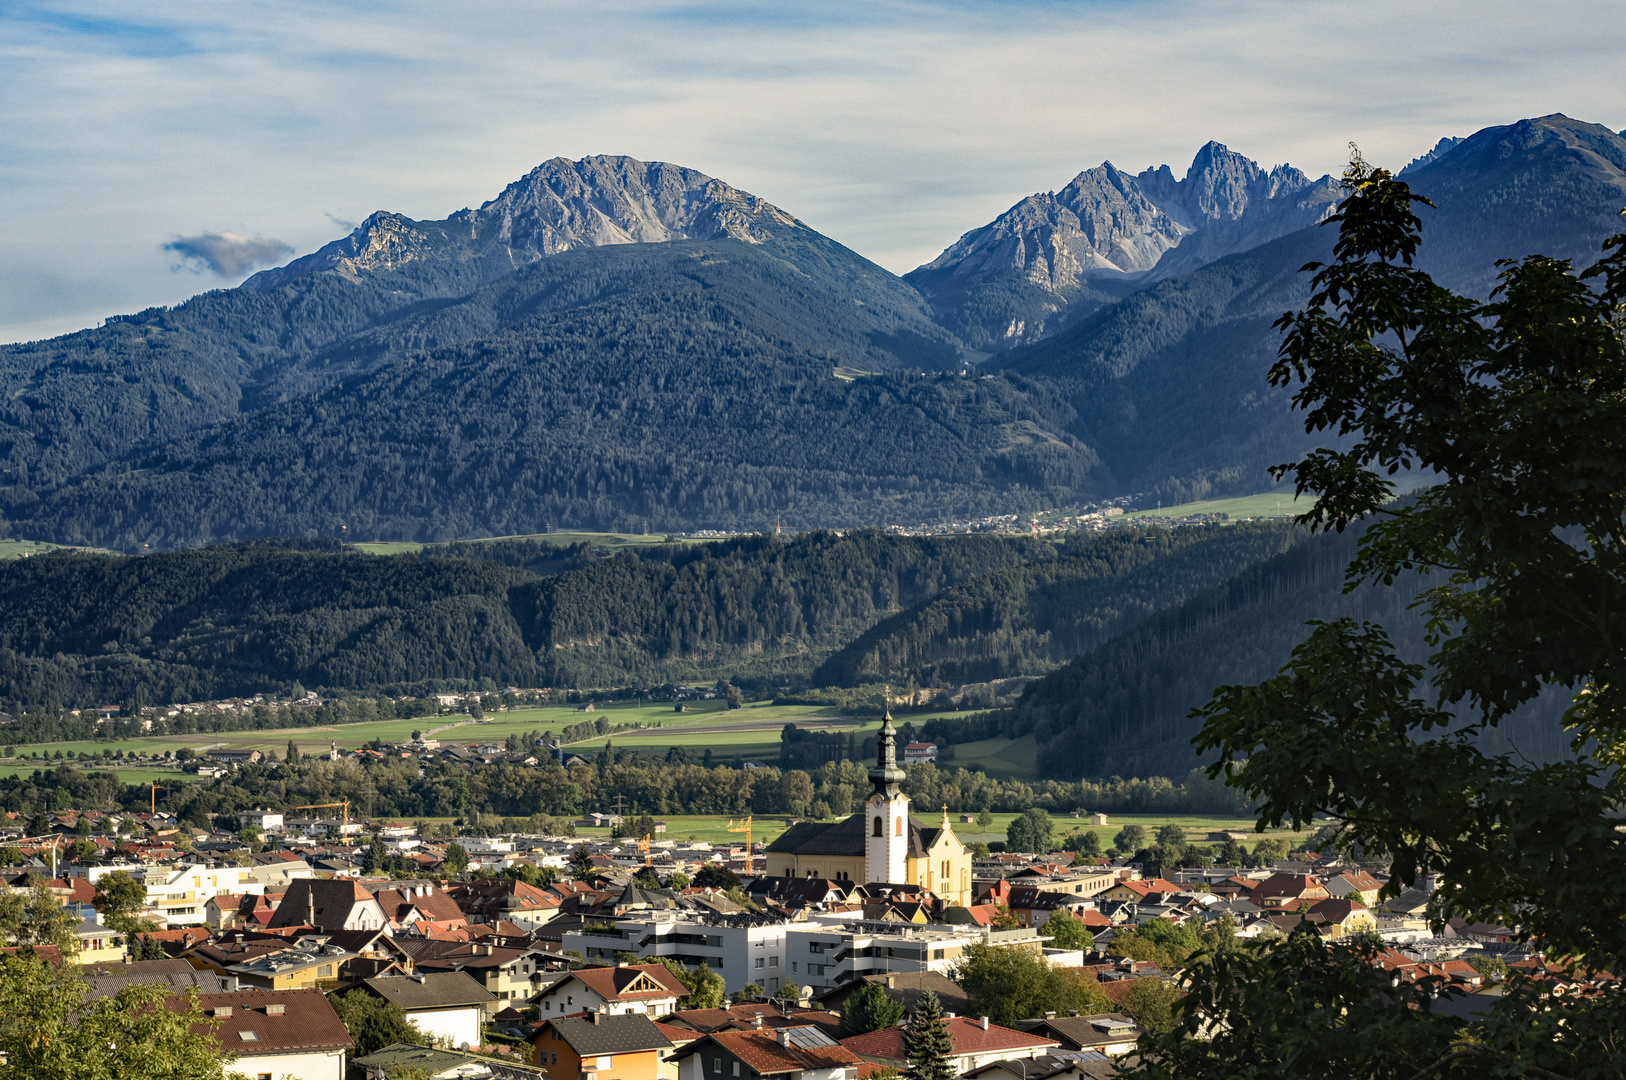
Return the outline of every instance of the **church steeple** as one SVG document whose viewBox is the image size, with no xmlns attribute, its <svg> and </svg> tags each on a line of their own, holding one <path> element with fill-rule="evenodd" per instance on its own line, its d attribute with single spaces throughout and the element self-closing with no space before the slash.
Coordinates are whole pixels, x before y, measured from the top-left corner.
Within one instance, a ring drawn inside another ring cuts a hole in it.
<svg viewBox="0 0 1626 1080">
<path fill-rule="evenodd" d="M 896 732 L 888 703 L 878 741 L 878 762 L 867 772 L 876 793 L 890 799 L 899 794 L 899 786 L 907 777 L 905 772 L 898 766 L 896 758 Z"/>
</svg>

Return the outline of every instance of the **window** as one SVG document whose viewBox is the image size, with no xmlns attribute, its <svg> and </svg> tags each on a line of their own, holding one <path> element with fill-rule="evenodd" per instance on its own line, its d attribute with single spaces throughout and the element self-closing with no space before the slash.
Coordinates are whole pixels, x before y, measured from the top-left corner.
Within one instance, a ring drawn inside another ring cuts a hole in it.
<svg viewBox="0 0 1626 1080">
<path fill-rule="evenodd" d="M 573 1004 L 573 996 L 567 996 L 567 1004 Z"/>
<path fill-rule="evenodd" d="M 722 1066 L 723 1064 L 721 1058 L 714 1058 L 712 1062 L 713 1067 L 712 1069 L 713 1073 L 720 1074 L 722 1071 Z"/>
<path fill-rule="evenodd" d="M 798 963 L 793 960 L 790 964 L 790 969 L 792 973 L 797 973 L 798 969 Z"/>
<path fill-rule="evenodd" d="M 259 1039 L 257 1032 L 252 1030 L 243 1030 L 238 1033 L 241 1041 L 248 1042 L 257 1042 Z"/>
<path fill-rule="evenodd" d="M 551 1064 L 556 1066 L 558 1063 L 558 1056 L 557 1052 L 550 1052 Z"/>
<path fill-rule="evenodd" d="M 944 949 L 933 950 L 932 957 L 933 960 L 939 960 L 944 959 L 945 953 Z"/>
<path fill-rule="evenodd" d="M 873 827 L 873 836 L 878 837 L 884 836 L 883 823 L 881 817 L 875 817 Z"/>
<path fill-rule="evenodd" d="M 765 964 L 764 958 L 760 957 L 755 959 L 754 968 L 759 969 L 764 968 Z"/>
<path fill-rule="evenodd" d="M 736 1060 L 731 1063 L 732 1069 L 732 1074 L 735 1078 L 740 1076 L 740 1063 Z"/>
<path fill-rule="evenodd" d="M 810 962 L 808 970 L 809 974 L 822 976 L 825 972 L 825 966 L 821 964 L 811 964 Z"/>
<path fill-rule="evenodd" d="M 811 954 L 822 954 L 825 949 L 825 943 L 816 941 L 808 943 L 808 949 Z"/>
<path fill-rule="evenodd" d="M 950 863 L 946 859 L 941 864 L 941 877 L 946 881 L 950 879 L 951 875 Z"/>
<path fill-rule="evenodd" d="M 779 965 L 779 956 L 774 956 L 769 958 L 769 962 L 768 966 L 771 968 L 777 968 Z"/>
<path fill-rule="evenodd" d="M 894 821 L 894 835 L 899 837 L 903 836 L 903 820 L 901 816 Z"/>
<path fill-rule="evenodd" d="M 613 1058 L 609 1055 L 602 1055 L 597 1057 L 597 1067 L 602 1070 L 607 1070 L 613 1068 Z"/>
<path fill-rule="evenodd" d="M 273 1077 L 271 1073 L 265 1073 L 261 1074 L 257 1074 L 256 1080 L 273 1080 Z"/>
<path fill-rule="evenodd" d="M 324 965 L 319 965 L 317 974 L 319 978 L 324 977 L 331 977 L 333 973 L 333 965 L 328 964 Z"/>
</svg>

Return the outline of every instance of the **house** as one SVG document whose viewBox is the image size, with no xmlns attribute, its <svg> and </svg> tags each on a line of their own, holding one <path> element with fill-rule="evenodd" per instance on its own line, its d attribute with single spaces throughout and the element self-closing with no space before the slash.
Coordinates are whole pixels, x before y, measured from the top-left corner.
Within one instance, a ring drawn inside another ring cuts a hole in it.
<svg viewBox="0 0 1626 1080">
<path fill-rule="evenodd" d="M 938 755 L 938 748 L 934 743 L 912 742 L 905 745 L 903 752 L 903 758 L 905 765 L 935 763 Z"/>
<path fill-rule="evenodd" d="M 1258 883 L 1249 897 L 1253 902 L 1263 907 L 1277 906 L 1297 908 L 1300 903 L 1312 903 L 1330 898 L 1329 889 L 1309 874 L 1276 873 Z"/>
<path fill-rule="evenodd" d="M 501 1061 L 464 1052 L 410 1044 L 397 1043 L 351 1062 L 365 1080 L 388 1080 L 392 1076 L 410 1075 L 425 1076 L 432 1080 L 518 1080 L 534 1077 L 540 1079 L 543 1075 L 540 1070 L 511 1061 Z"/>
<path fill-rule="evenodd" d="M 1127 1017 L 1117 1013 L 1106 1013 L 1081 1016 L 1058 1017 L 1051 1014 L 1044 1019 L 1020 1021 L 1020 1027 L 1029 1034 L 1056 1039 L 1066 1051 L 1096 1051 L 1109 1056 L 1123 1055 L 1134 1049 L 1143 1030 Z"/>
<path fill-rule="evenodd" d="M 80 948 L 74 957 L 75 962 L 81 964 L 123 960 L 125 953 L 124 934 L 88 918 L 81 921 L 73 932 Z"/>
<path fill-rule="evenodd" d="M 906 775 L 896 760 L 896 732 L 888 710 L 880 733 L 877 764 L 868 771 L 873 786 L 862 811 L 836 823 L 802 822 L 793 825 L 766 847 L 766 873 L 773 877 L 824 878 L 834 881 L 918 886 L 952 904 L 965 906 L 972 902 L 972 856 L 954 832 L 945 809 L 940 825 L 931 825 L 911 815 L 909 797 L 900 790 Z"/>
<path fill-rule="evenodd" d="M 1099 894 L 1099 899 L 1113 901 L 1145 902 L 1152 894 L 1170 894 L 1185 891 L 1184 887 L 1162 878 L 1123 881 Z"/>
<path fill-rule="evenodd" d="M 1059 1041 L 991 1024 L 986 1017 L 976 1019 L 960 1016 L 944 1019 L 952 1045 L 951 1068 L 957 1076 L 993 1061 L 1036 1057 L 1058 1047 Z M 841 1039 L 841 1044 L 866 1060 L 880 1066 L 902 1070 L 908 1067 L 902 1025 Z"/>
<path fill-rule="evenodd" d="M 350 879 L 300 879 L 291 882 L 268 924 L 269 928 L 308 925 L 324 930 L 376 930 L 384 928 L 389 920 L 378 900 L 361 885 Z"/>
<path fill-rule="evenodd" d="M 483 1019 L 497 998 L 464 971 L 447 972 L 424 972 L 412 975 L 389 975 L 363 980 L 360 989 L 399 1006 L 426 1036 L 456 1047 L 481 1045 Z"/>
<path fill-rule="evenodd" d="M 423 882 L 406 883 L 390 888 L 381 888 L 374 895 L 384 913 L 387 927 L 393 931 L 402 929 L 418 921 L 427 919 L 446 925 L 457 927 L 468 925 L 466 917 L 454 899 L 434 885 Z"/>
<path fill-rule="evenodd" d="M 1375 906 L 1383 886 L 1373 875 L 1363 870 L 1343 872 L 1326 881 L 1326 887 L 1330 896 L 1341 899 L 1348 898 L 1357 900 L 1369 909 Z"/>
<path fill-rule="evenodd" d="M 157 960 L 108 962 L 85 965 L 81 970 L 89 999 L 97 999 L 115 996 L 127 987 L 133 985 L 157 985 L 166 987 L 171 994 L 183 994 L 194 987 L 201 993 L 223 993 L 233 990 L 232 981 L 212 971 L 195 968 L 184 959 L 170 958 Z"/>
<path fill-rule="evenodd" d="M 315 936 L 279 946 L 272 942 L 245 945 L 241 954 L 234 958 L 224 945 L 199 946 L 186 957 L 197 965 L 211 968 L 237 980 L 238 986 L 269 990 L 284 990 L 313 988 L 328 991 L 337 987 L 344 964 L 357 958 L 358 954 L 328 943 L 324 937 Z"/>
<path fill-rule="evenodd" d="M 849 997 L 871 982 L 884 985 L 890 997 L 903 1003 L 906 1010 L 912 1011 L 927 990 L 936 994 L 946 1013 L 965 1013 L 968 1006 L 965 991 L 945 975 L 931 971 L 877 974 L 865 975 L 858 979 L 845 982 L 818 998 L 820 1006 L 838 1012 Z"/>
<path fill-rule="evenodd" d="M 542 977 L 542 959 L 534 949 L 501 946 L 485 942 L 473 941 L 430 957 L 420 958 L 415 965 L 419 972 L 444 971 L 465 971 L 497 999 L 487 1008 L 492 1014 L 509 1004 L 530 1002 Z"/>
<path fill-rule="evenodd" d="M 333 1007 L 319 990 L 304 989 L 276 992 L 254 991 L 202 994 L 197 999 L 205 1015 L 220 1025 L 214 1034 L 222 1050 L 238 1055 L 229 1070 L 260 1080 L 293 1076 L 305 1080 L 344 1080 L 346 1055 L 355 1045 Z M 167 998 L 166 1006 L 178 1012 L 189 1007 L 186 995 Z M 209 1029 L 201 1024 L 194 1032 L 205 1035 Z"/>
<path fill-rule="evenodd" d="M 529 931 L 550 921 L 561 913 L 563 901 L 558 895 L 516 879 L 500 877 L 472 881 L 458 890 L 457 905 L 460 910 L 459 917 L 473 924 L 503 921 L 511 922 Z"/>
<path fill-rule="evenodd" d="M 233 766 L 260 762 L 262 755 L 258 750 L 224 749 L 209 751 L 206 755 L 208 760 L 217 764 Z"/>
<path fill-rule="evenodd" d="M 603 1010 L 613 1014 L 639 1013 L 652 1017 L 666 1015 L 676 1010 L 678 999 L 690 991 L 662 964 L 618 966 L 583 968 L 572 972 L 546 989 L 536 998 L 540 1016 L 567 1014 L 584 1010 Z"/>
<path fill-rule="evenodd" d="M 281 832 L 284 826 L 284 814 L 280 811 L 261 809 L 256 809 L 239 813 L 238 818 L 245 826 L 256 826 L 266 833 Z"/>
<path fill-rule="evenodd" d="M 1325 925 L 1324 936 L 1335 939 L 1360 932 L 1374 932 L 1377 928 L 1375 918 L 1365 906 L 1353 898 L 1331 898 L 1311 904 L 1309 915 Z"/>
<path fill-rule="evenodd" d="M 864 1061 L 833 1038 L 818 1025 L 716 1031 L 680 1049 L 673 1055 L 679 1080 L 766 1080 L 854 1080 Z"/>
<path fill-rule="evenodd" d="M 556 1017 L 546 1020 L 530 1038 L 533 1063 L 551 1080 L 660 1080 L 660 1052 L 672 1049 L 672 1043 L 648 1016 L 637 1013 L 612 1015 L 595 1011 L 580 1017 Z"/>
</svg>

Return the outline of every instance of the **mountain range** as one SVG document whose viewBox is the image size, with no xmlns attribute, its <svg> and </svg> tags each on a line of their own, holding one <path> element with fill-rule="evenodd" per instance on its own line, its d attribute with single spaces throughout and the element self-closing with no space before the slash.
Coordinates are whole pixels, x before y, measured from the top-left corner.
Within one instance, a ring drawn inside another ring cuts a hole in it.
<svg viewBox="0 0 1626 1080">
<path fill-rule="evenodd" d="M 1307 296 L 1301 265 L 1328 252 L 1339 184 L 1283 165 L 1268 169 L 1210 142 L 1179 178 L 1166 166 L 1130 174 L 1104 162 L 1055 191 L 1032 195 L 900 279 L 766 201 L 689 168 L 622 157 L 549 160 L 481 206 L 427 222 L 381 211 L 320 251 L 172 308 L 148 309 L 59 339 L 0 347 L 0 512 L 15 535 L 136 550 L 278 534 L 433 540 L 578 528 L 665 530 L 840 526 L 1017 512 L 1132 493 L 1166 500 L 1259 489 L 1265 467 L 1305 448 L 1301 424 L 1262 380 L 1276 346 L 1272 320 Z M 1626 138 L 1556 114 L 1443 140 L 1405 170 L 1415 189 L 1428 196 L 1421 263 L 1452 288 L 1488 296 L 1498 258 L 1543 252 L 1588 263 L 1626 203 Z"/>
</svg>

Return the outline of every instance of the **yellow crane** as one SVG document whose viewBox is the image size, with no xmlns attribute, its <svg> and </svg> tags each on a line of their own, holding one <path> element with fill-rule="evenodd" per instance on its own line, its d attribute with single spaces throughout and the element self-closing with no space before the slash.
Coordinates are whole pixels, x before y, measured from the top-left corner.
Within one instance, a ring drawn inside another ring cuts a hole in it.
<svg viewBox="0 0 1626 1080">
<path fill-rule="evenodd" d="M 651 842 L 653 834 L 647 834 L 639 840 L 637 845 L 638 849 L 644 853 L 645 863 L 645 868 L 652 867 Z"/>
<path fill-rule="evenodd" d="M 746 837 L 746 859 L 748 872 L 754 872 L 754 859 L 752 839 L 752 817 L 748 815 L 738 827 L 731 818 L 725 830 L 731 833 L 744 833 Z"/>
<path fill-rule="evenodd" d="M 348 798 L 340 801 L 323 804 L 311 804 L 294 807 L 294 809 L 307 809 L 342 808 L 342 818 L 341 839 L 348 834 L 348 809 L 349 803 Z"/>
</svg>

